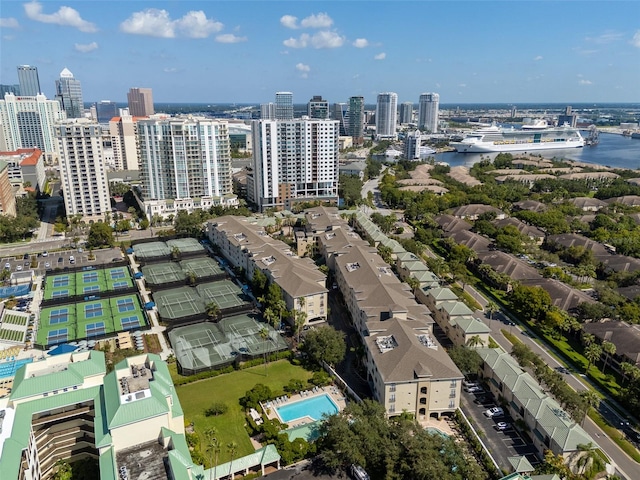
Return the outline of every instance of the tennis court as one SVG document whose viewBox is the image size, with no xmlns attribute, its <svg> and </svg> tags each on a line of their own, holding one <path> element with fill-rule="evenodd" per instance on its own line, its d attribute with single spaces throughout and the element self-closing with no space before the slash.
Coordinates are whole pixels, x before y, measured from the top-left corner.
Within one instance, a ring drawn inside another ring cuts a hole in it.
<svg viewBox="0 0 640 480">
<path fill-rule="evenodd" d="M 186 282 L 186 274 L 177 263 L 171 262 L 164 262 L 162 263 L 152 264 L 141 267 L 141 270 L 145 278 L 146 283 L 151 286 L 159 286 L 165 284 L 170 284 L 176 282 Z"/>
<path fill-rule="evenodd" d="M 175 247 L 182 254 L 195 254 L 197 253 L 206 254 L 206 250 L 196 239 L 192 238 L 183 238 L 179 239 L 168 240 L 165 244 L 171 252 Z"/>
<path fill-rule="evenodd" d="M 129 267 L 117 267 L 105 269 L 103 271 L 105 276 L 105 280 L 107 285 L 107 290 L 117 290 L 123 288 L 129 288 L 134 286 L 133 281 Z"/>
<path fill-rule="evenodd" d="M 163 242 L 157 242 L 141 243 L 133 246 L 133 249 L 136 259 L 143 261 L 150 259 L 153 259 L 163 257 L 169 258 L 171 253 L 171 249 Z"/>
<path fill-rule="evenodd" d="M 48 300 L 56 298 L 67 297 L 76 295 L 76 289 L 75 274 L 61 274 L 59 275 L 52 275 L 46 277 L 44 293 L 44 299 Z"/>
<path fill-rule="evenodd" d="M 126 295 L 117 297 L 46 308 L 41 309 L 40 319 L 36 342 L 40 346 L 47 347 L 68 341 L 101 337 L 121 331 L 143 328 L 147 325 L 140 299 L 137 295 Z"/>
<path fill-rule="evenodd" d="M 236 284 L 229 280 L 223 280 L 221 281 L 211 282 L 196 286 L 196 290 L 206 305 L 212 302 L 216 303 L 221 310 L 246 304 L 248 300 L 240 288 Z"/>
<path fill-rule="evenodd" d="M 165 291 L 153 292 L 153 298 L 158 309 L 158 313 L 163 320 L 174 320 L 186 317 L 194 316 L 205 313 L 205 304 L 194 289 L 187 286 Z"/>
<path fill-rule="evenodd" d="M 46 277 L 44 296 L 44 300 L 49 300 L 64 297 L 82 296 L 93 295 L 103 292 L 133 287 L 133 280 L 130 272 L 127 267 L 114 267 L 116 268 L 98 269 L 94 269 L 88 268 L 84 270 L 73 273 L 50 275 Z"/>
<path fill-rule="evenodd" d="M 269 351 L 269 353 L 286 349 L 288 345 L 273 328 L 266 324 L 258 322 L 252 318 L 247 316 L 229 317 L 218 324 L 204 323 L 176 328 L 170 331 L 168 335 L 179 365 L 181 373 L 187 375 L 227 365 L 233 362 L 238 358 L 244 356 L 252 357 Z M 264 328 L 268 332 L 267 337 L 262 338 L 260 333 Z M 260 342 L 254 341 L 257 333 Z M 248 345 L 253 346 L 253 351 L 249 351 Z M 262 343 L 261 348 L 256 343 Z M 226 334 L 228 330 L 232 335 Z M 248 335 L 246 340 L 243 335 Z"/>
<path fill-rule="evenodd" d="M 197 279 L 217 276 L 225 274 L 224 270 L 222 269 L 214 259 L 207 257 L 200 258 L 194 258 L 178 262 L 185 275 L 192 271 L 194 273 Z"/>
</svg>

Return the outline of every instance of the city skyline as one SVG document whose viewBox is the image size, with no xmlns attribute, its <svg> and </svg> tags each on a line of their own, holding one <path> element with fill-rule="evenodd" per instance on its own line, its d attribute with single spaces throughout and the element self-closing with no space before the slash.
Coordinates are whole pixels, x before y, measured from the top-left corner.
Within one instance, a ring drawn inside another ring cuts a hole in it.
<svg viewBox="0 0 640 480">
<path fill-rule="evenodd" d="M 0 25 L 3 47 L 0 53 L 0 84 L 18 84 L 17 66 L 30 64 L 38 68 L 41 87 L 47 98 L 53 98 L 59 72 L 67 67 L 81 83 L 86 102 L 105 100 L 124 102 L 130 87 L 152 88 L 155 102 L 198 103 L 265 103 L 273 101 L 275 91 L 291 91 L 296 105 L 305 103 L 314 95 L 321 95 L 331 103 L 348 101 L 350 96 L 363 96 L 367 104 L 374 103 L 378 92 L 397 91 L 399 102 L 417 103 L 421 92 L 439 92 L 441 103 L 516 103 L 639 102 L 637 83 L 640 78 L 640 3 L 630 1 L 428 2 L 255 2 L 91 2 L 85 1 L 4 2 Z"/>
</svg>

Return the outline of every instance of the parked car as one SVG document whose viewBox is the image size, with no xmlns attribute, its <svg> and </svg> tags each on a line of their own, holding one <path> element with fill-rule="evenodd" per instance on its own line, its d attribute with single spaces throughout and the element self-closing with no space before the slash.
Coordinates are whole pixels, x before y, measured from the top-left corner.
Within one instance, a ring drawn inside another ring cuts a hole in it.
<svg viewBox="0 0 640 480">
<path fill-rule="evenodd" d="M 464 390 L 469 393 L 477 393 L 484 392 L 484 389 L 481 387 L 477 385 L 472 385 L 474 386 L 464 387 Z"/>
<path fill-rule="evenodd" d="M 59 262 L 57 263 L 63 263 L 64 260 L 63 257 L 59 257 L 57 261 Z"/>
<path fill-rule="evenodd" d="M 21 271 L 23 270 L 23 266 L 21 265 L 17 265 L 16 267 L 16 271 Z"/>
<path fill-rule="evenodd" d="M 510 426 L 510 424 L 506 422 L 498 422 L 495 426 L 496 429 L 500 431 L 502 431 L 508 429 Z"/>
<path fill-rule="evenodd" d="M 76 263 L 75 262 L 75 259 L 73 255 L 72 254 L 69 258 L 69 262 L 72 264 Z"/>
<path fill-rule="evenodd" d="M 484 412 L 484 416 L 490 417 L 503 416 L 504 412 L 502 408 L 500 407 L 492 407 Z"/>
<path fill-rule="evenodd" d="M 25 260 L 29 259 L 29 255 L 30 254 L 26 253 L 23 255 L 23 259 Z"/>
<path fill-rule="evenodd" d="M 42 254 L 42 257 L 46 257 L 48 256 L 48 252 L 46 251 L 45 250 Z"/>
<path fill-rule="evenodd" d="M 11 264 L 9 263 L 5 263 L 4 268 L 7 270 L 11 270 Z"/>
<path fill-rule="evenodd" d="M 463 387 L 477 386 L 480 384 L 476 381 L 469 380 L 465 380 L 461 383 L 463 383 Z"/>
<path fill-rule="evenodd" d="M 559 367 L 556 367 L 556 370 L 561 373 L 565 374 L 569 374 L 571 373 L 569 369 L 565 367 L 561 366 L 557 366 Z"/>
<path fill-rule="evenodd" d="M 51 264 L 48 262 L 45 263 L 45 268 L 47 269 L 51 268 Z"/>
</svg>

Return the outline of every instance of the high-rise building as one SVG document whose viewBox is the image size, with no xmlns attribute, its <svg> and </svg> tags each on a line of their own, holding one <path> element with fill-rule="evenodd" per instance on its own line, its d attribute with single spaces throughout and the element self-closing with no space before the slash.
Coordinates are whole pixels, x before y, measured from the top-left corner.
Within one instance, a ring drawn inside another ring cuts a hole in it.
<svg viewBox="0 0 640 480">
<path fill-rule="evenodd" d="M 111 101 L 107 100 L 102 100 L 102 101 L 95 103 L 96 115 L 98 123 L 103 124 L 108 124 L 111 119 L 118 116 L 118 108 L 116 102 Z"/>
<path fill-rule="evenodd" d="M 195 117 L 188 118 L 146 119 L 137 121 L 137 132 L 140 169 L 143 186 L 143 199 L 146 213 L 150 219 L 155 215 L 165 216 L 174 215 L 180 210 L 192 211 L 196 209 L 206 209 L 218 205 L 237 205 L 237 197 L 232 194 L 231 152 L 227 122 Z"/>
<path fill-rule="evenodd" d="M 130 88 L 130 89 L 127 95 L 129 111 L 131 116 L 135 116 L 142 117 L 149 116 L 154 114 L 154 108 L 152 92 L 152 88 Z"/>
<path fill-rule="evenodd" d="M 339 122 L 333 120 L 297 119 L 288 121 L 254 121 L 252 125 L 253 147 L 253 176 L 248 188 L 249 199 L 262 210 L 269 208 L 282 208 L 289 209 L 297 202 L 316 200 L 336 202 L 338 197 Z"/>
<path fill-rule="evenodd" d="M 362 144 L 364 139 L 364 97 L 360 96 L 351 96 L 349 102 L 348 121 L 348 133 L 353 139 L 353 144 Z"/>
<path fill-rule="evenodd" d="M 397 110 L 397 94 L 392 92 L 378 93 L 376 111 L 376 137 L 379 139 L 396 139 Z"/>
<path fill-rule="evenodd" d="M 322 98 L 322 96 L 313 96 L 309 101 L 307 105 L 307 113 L 310 118 L 319 119 L 329 119 L 329 105 L 327 101 Z"/>
<path fill-rule="evenodd" d="M 261 113 L 260 118 L 264 120 L 275 120 L 276 116 L 275 109 L 275 103 L 272 102 L 264 104 L 261 104 Z"/>
<path fill-rule="evenodd" d="M 416 130 L 407 134 L 404 141 L 404 145 L 403 154 L 405 159 L 411 160 L 415 160 L 420 159 L 421 133 L 419 130 Z"/>
<path fill-rule="evenodd" d="M 344 103 L 334 103 L 332 107 L 332 113 L 331 118 L 340 122 L 340 136 L 347 136 L 348 110 L 348 104 Z"/>
<path fill-rule="evenodd" d="M 139 170 L 139 166 L 136 134 L 137 136 L 137 125 L 138 117 L 132 117 L 128 115 L 112 117 L 109 122 L 109 130 L 113 152 L 114 165 L 116 170 Z"/>
<path fill-rule="evenodd" d="M 438 129 L 439 101 L 439 94 L 435 93 L 422 93 L 419 98 L 418 127 L 420 129 L 432 133 L 436 133 Z"/>
<path fill-rule="evenodd" d="M 399 122 L 401 124 L 408 124 L 412 122 L 413 112 L 413 102 L 404 102 L 400 105 Z"/>
<path fill-rule="evenodd" d="M 56 94 L 55 99 L 59 101 L 63 110 L 66 112 L 67 118 L 82 118 L 84 113 L 84 106 L 82 96 L 82 91 L 80 81 L 74 78 L 73 74 L 65 67 L 60 74 L 59 80 L 56 80 Z"/>
<path fill-rule="evenodd" d="M 60 169 L 63 194 L 67 216 L 81 215 L 84 222 L 104 220 L 105 214 L 111 212 L 107 176 L 103 156 L 102 128 L 99 124 L 88 119 L 69 119 L 58 123 L 55 127 L 60 159 Z"/>
<path fill-rule="evenodd" d="M 575 128 L 577 124 L 577 115 L 574 113 L 572 113 L 572 106 L 566 106 L 564 114 L 558 115 L 558 126 L 563 126 L 566 124 L 571 127 Z"/>
<path fill-rule="evenodd" d="M 275 100 L 275 116 L 276 120 L 290 120 L 294 118 L 293 111 L 293 94 L 290 92 L 277 92 Z"/>
<path fill-rule="evenodd" d="M 4 84 L 0 84 L 0 98 L 4 98 L 5 93 L 10 93 L 17 96 L 20 96 L 20 85 L 18 84 L 8 85 Z"/>
<path fill-rule="evenodd" d="M 17 67 L 18 73 L 18 79 L 20 87 L 20 91 L 19 94 L 23 96 L 34 96 L 42 94 L 39 80 L 37 66 L 21 65 Z"/>
<path fill-rule="evenodd" d="M 61 110 L 59 101 L 53 100 L 47 100 L 44 95 L 30 96 L 16 96 L 12 94 L 5 94 L 4 99 L 0 101 L 0 151 L 15 151 L 22 148 L 38 148 L 45 153 L 47 159 L 53 158 L 57 153 L 57 143 L 55 139 L 54 124 L 65 118 L 65 113 Z"/>
</svg>

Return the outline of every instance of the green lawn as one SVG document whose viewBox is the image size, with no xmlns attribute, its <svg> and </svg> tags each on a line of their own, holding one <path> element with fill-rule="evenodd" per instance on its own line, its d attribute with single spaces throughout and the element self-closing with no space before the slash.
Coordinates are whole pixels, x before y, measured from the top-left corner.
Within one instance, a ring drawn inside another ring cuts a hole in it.
<svg viewBox="0 0 640 480">
<path fill-rule="evenodd" d="M 202 440 L 204 431 L 210 427 L 215 427 L 219 433 L 219 439 L 222 445 L 222 449 L 219 455 L 218 464 L 229 461 L 230 457 L 227 446 L 231 441 L 235 441 L 238 446 L 235 458 L 244 456 L 254 451 L 245 427 L 246 417 L 242 408 L 239 403 L 239 399 L 249 390 L 259 383 L 269 386 L 275 397 L 284 394 L 283 388 L 292 378 L 307 381 L 313 374 L 301 367 L 292 365 L 288 360 L 281 360 L 269 364 L 266 375 L 264 365 L 241 370 L 181 386 L 175 388 L 183 409 L 186 424 L 193 422 L 196 431 Z M 204 412 L 214 402 L 224 402 L 228 407 L 228 411 L 223 415 L 212 417 L 205 416 Z M 201 452 L 208 459 L 205 453 L 205 448 L 201 448 Z"/>
</svg>

